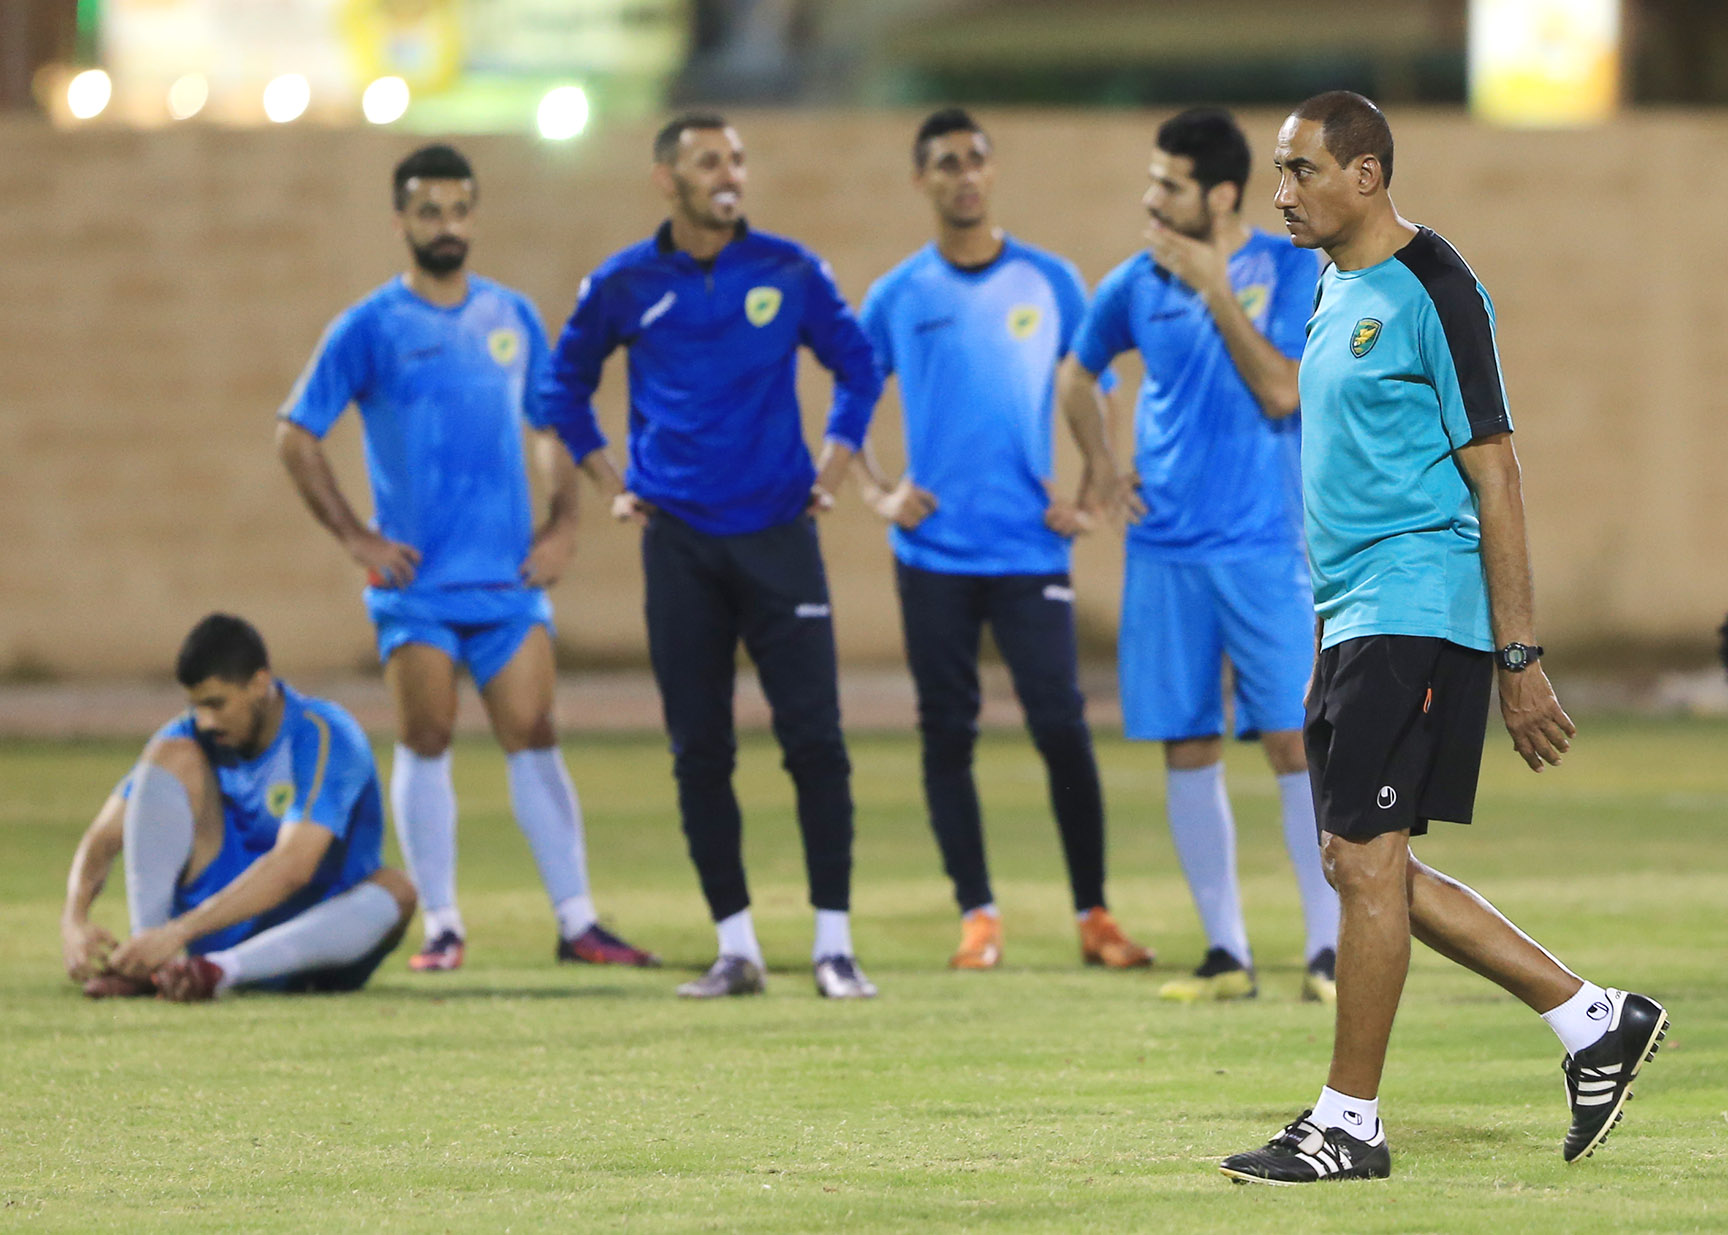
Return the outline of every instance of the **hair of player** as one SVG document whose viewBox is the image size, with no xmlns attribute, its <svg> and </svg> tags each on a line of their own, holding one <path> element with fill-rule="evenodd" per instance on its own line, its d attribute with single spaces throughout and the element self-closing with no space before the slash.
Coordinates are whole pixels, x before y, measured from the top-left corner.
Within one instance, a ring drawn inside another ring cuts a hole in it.
<svg viewBox="0 0 1728 1235">
<path fill-rule="evenodd" d="M 409 196 L 409 183 L 414 180 L 454 180 L 467 181 L 475 185 L 476 196 L 478 188 L 472 168 L 466 157 L 453 147 L 446 144 L 431 144 L 418 149 L 397 163 L 393 173 L 393 200 L 395 209 L 400 212 L 406 209 Z"/>
<path fill-rule="evenodd" d="M 655 163 L 669 166 L 676 162 L 682 135 L 687 131 L 709 131 L 726 129 L 732 126 L 719 112 L 683 112 L 666 123 L 656 134 L 653 141 L 653 158 Z"/>
<path fill-rule="evenodd" d="M 1233 116 L 1221 108 L 1199 107 L 1187 110 L 1165 121 L 1158 130 L 1155 141 L 1158 148 L 1170 155 L 1187 157 L 1192 161 L 1194 178 L 1205 192 L 1222 183 L 1233 184 L 1237 190 L 1236 209 L 1240 209 L 1253 158 L 1247 140 Z"/>
<path fill-rule="evenodd" d="M 1390 127 L 1378 106 L 1368 98 L 1353 92 L 1340 90 L 1320 94 L 1301 103 L 1291 114 L 1296 119 L 1320 123 L 1322 144 L 1342 168 L 1363 155 L 1373 155 L 1380 165 L 1382 185 L 1389 187 L 1393 176 L 1394 143 Z"/>
<path fill-rule="evenodd" d="M 976 133 L 984 137 L 988 144 L 988 134 L 964 108 L 951 106 L 937 110 L 925 118 L 917 131 L 912 150 L 913 162 L 916 170 L 923 171 L 928 159 L 928 143 L 937 138 L 956 132 Z"/>
<path fill-rule="evenodd" d="M 255 628 L 242 618 L 224 613 L 212 613 L 198 622 L 183 640 L 176 659 L 175 675 L 178 682 L 188 689 L 212 677 L 231 683 L 247 683 L 261 669 L 269 669 L 268 656 L 263 639 Z"/>
</svg>

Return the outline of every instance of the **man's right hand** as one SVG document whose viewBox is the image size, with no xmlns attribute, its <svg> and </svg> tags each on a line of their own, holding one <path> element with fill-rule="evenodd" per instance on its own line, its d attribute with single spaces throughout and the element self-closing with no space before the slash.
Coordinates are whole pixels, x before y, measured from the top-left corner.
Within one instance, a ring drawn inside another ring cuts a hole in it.
<svg viewBox="0 0 1728 1235">
<path fill-rule="evenodd" d="M 1137 473 L 1129 472 L 1119 476 L 1088 476 L 1083 483 L 1079 501 L 1084 508 L 1101 512 L 1117 523 L 1136 523 L 1147 515 L 1148 509 L 1140 494 L 1141 482 Z"/>
<path fill-rule="evenodd" d="M 395 589 L 408 586 L 415 577 L 421 557 L 420 552 L 411 546 L 393 541 L 370 529 L 363 529 L 346 540 L 344 546 L 352 557 L 366 572 L 369 583 L 375 587 Z"/>
<path fill-rule="evenodd" d="M 100 926 L 87 922 L 61 921 L 63 959 L 67 974 L 75 982 L 82 983 L 107 971 L 108 956 L 118 944 L 116 938 Z"/>
<path fill-rule="evenodd" d="M 625 490 L 612 497 L 610 505 L 610 515 L 616 522 L 631 522 L 643 527 L 647 526 L 652 508 L 632 492 Z"/>
<path fill-rule="evenodd" d="M 871 503 L 879 516 L 905 530 L 914 530 L 938 507 L 938 500 L 934 494 L 918 486 L 908 478 L 903 478 L 894 488 L 883 493 Z"/>
</svg>

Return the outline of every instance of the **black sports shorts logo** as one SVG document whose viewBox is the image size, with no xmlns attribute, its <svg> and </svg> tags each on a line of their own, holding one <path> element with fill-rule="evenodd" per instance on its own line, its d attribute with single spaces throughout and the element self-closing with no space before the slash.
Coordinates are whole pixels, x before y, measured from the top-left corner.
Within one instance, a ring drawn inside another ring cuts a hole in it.
<svg viewBox="0 0 1728 1235">
<path fill-rule="evenodd" d="M 1397 803 L 1397 792 L 1391 785 L 1384 785 L 1379 790 L 1376 799 L 1377 804 L 1382 810 L 1389 809 Z"/>
</svg>

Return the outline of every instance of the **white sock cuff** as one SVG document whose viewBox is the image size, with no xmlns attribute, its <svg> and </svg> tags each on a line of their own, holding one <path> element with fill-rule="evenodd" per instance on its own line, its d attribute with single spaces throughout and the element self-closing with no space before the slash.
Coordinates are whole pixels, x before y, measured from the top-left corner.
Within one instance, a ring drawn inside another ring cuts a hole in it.
<svg viewBox="0 0 1728 1235">
<path fill-rule="evenodd" d="M 393 747 L 393 760 L 415 770 L 430 770 L 439 769 L 448 772 L 452 762 L 452 751 L 448 749 L 436 756 L 424 756 L 398 741 Z"/>
<path fill-rule="evenodd" d="M 1198 768 L 1166 768 L 1169 786 L 1173 791 L 1179 788 L 1191 790 L 1216 784 L 1222 785 L 1224 777 L 1224 765 L 1222 761 Z"/>
<path fill-rule="evenodd" d="M 1568 1054 L 1574 1054 L 1596 1043 L 1611 1025 L 1613 1017 L 1613 1004 L 1606 989 L 1585 980 L 1576 993 L 1558 1006 L 1540 1015 L 1556 1034 Z"/>
<path fill-rule="evenodd" d="M 1339 1128 L 1358 1140 L 1372 1141 L 1379 1127 L 1378 1098 L 1363 1099 L 1344 1094 L 1324 1086 L 1310 1118 L 1320 1128 Z"/>
</svg>

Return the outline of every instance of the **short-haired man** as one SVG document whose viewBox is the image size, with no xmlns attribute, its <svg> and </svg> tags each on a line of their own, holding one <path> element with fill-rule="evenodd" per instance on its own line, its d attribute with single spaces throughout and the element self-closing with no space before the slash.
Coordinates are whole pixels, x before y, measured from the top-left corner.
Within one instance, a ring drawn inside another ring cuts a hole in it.
<svg viewBox="0 0 1728 1235">
<path fill-rule="evenodd" d="M 609 258 L 585 282 L 554 352 L 547 411 L 576 458 L 605 446 L 591 403 L 607 355 L 627 347 L 630 401 L 628 486 L 613 497 L 614 516 L 642 523 L 648 644 L 671 744 L 683 829 L 717 933 L 719 956 L 704 976 L 678 988 L 682 996 L 707 999 L 762 990 L 764 961 L 751 920 L 742 852 L 742 820 L 732 784 L 736 748 L 733 707 L 736 650 L 740 639 L 755 663 L 795 792 L 816 926 L 813 953 L 816 988 L 827 998 L 863 998 L 876 994 L 854 959 L 849 914 L 853 820 L 849 763 L 840 725 L 836 657 L 829 596 L 815 524 L 863 440 L 880 387 L 871 348 L 822 260 L 792 241 L 749 229 L 741 211 L 747 171 L 743 142 L 722 116 L 682 115 L 661 128 L 653 143 L 652 180 L 668 203 L 670 216 L 652 237 Z M 836 394 L 819 463 L 810 458 L 795 392 L 797 353 L 805 345 L 836 377 Z"/>
<path fill-rule="evenodd" d="M 1046 772 L 1086 962 L 1122 968 L 1150 965 L 1152 954 L 1125 936 L 1105 907 L 1105 832 L 1102 790 L 1079 685 L 1068 540 L 1087 525 L 1077 506 L 1051 495 L 1054 374 L 1085 309 L 1086 288 L 1072 264 L 1007 235 L 991 221 L 991 196 L 997 164 L 989 137 L 967 112 L 952 107 L 930 114 L 914 136 L 914 180 L 935 209 L 936 239 L 874 283 L 859 315 L 884 375 L 899 375 L 908 466 L 899 483 L 866 482 L 865 498 L 889 523 L 908 659 L 916 683 L 925 796 L 932 826 L 962 914 L 962 938 L 949 964 L 959 969 L 992 969 L 1002 958 L 1002 925 L 988 875 L 980 806 L 972 771 L 980 705 L 978 662 L 982 630 L 987 623 L 1009 669 Z"/>
<path fill-rule="evenodd" d="M 1149 215 L 1148 246 L 1104 277 L 1062 373 L 1062 407 L 1078 434 L 1099 493 L 1114 486 L 1117 472 L 1087 387 L 1118 353 L 1136 348 L 1146 370 L 1135 413 L 1133 470 L 1117 493 L 1129 517 L 1119 642 L 1120 687 L 1126 736 L 1164 742 L 1167 812 L 1173 840 L 1207 938 L 1208 950 L 1194 973 L 1162 985 L 1162 996 L 1185 1001 L 1248 998 L 1257 988 L 1236 873 L 1236 836 L 1222 765 L 1224 660 L 1233 669 L 1235 733 L 1259 736 L 1278 783 L 1284 840 L 1296 873 L 1305 922 L 1303 998 L 1331 1000 L 1338 904 L 1321 871 L 1301 738 L 1303 689 L 1312 663 L 1312 604 L 1300 536 L 1297 368 L 1317 273 L 1315 257 L 1246 224 L 1239 213 L 1250 164 L 1247 142 L 1229 112 L 1199 107 L 1170 118 L 1158 129 L 1143 203 Z"/>
<path fill-rule="evenodd" d="M 60 927 L 67 973 L 93 998 L 155 994 L 175 1001 L 202 1001 L 239 985 L 297 991 L 356 991 L 399 941 L 415 908 L 415 892 L 405 875 L 382 866 L 382 806 L 370 746 L 356 722 L 336 704 L 301 695 L 273 676 L 262 639 L 243 619 L 214 613 L 196 625 L 181 645 L 174 672 L 187 693 L 190 710 L 161 729 L 86 832 L 74 856 Z M 122 849 L 132 935 L 122 944 L 90 920 L 89 912 Z"/>
<path fill-rule="evenodd" d="M 1323 275 L 1299 378 L 1306 424 L 1303 491 L 1321 649 L 1309 698 L 1305 733 L 1326 869 L 1341 898 L 1335 1039 L 1330 1074 L 1318 1101 L 1264 1147 L 1226 1158 L 1222 1171 L 1240 1182 L 1287 1183 L 1387 1177 L 1391 1160 L 1376 1101 L 1387 1045 L 1408 968 L 1411 937 L 1495 982 L 1540 1013 L 1562 1042 L 1571 1124 L 1561 1150 L 1568 1163 L 1591 1154 L 1617 1123 L 1634 1078 L 1664 1036 L 1669 1018 L 1656 1000 L 1583 981 L 1468 888 L 1415 859 L 1408 842 L 1433 820 L 1471 821 L 1492 682 L 1516 751 L 1534 771 L 1560 762 L 1575 731 L 1539 664 L 1518 462 L 1513 449 L 1487 294 L 1450 243 L 1399 216 L 1388 193 L 1393 167 L 1393 137 L 1379 108 L 1360 95 L 1340 91 L 1309 98 L 1290 115 L 1277 136 L 1278 204 L 1297 245 L 1324 250 L 1333 262 Z"/>
<path fill-rule="evenodd" d="M 533 853 L 558 924 L 558 961 L 653 966 L 657 958 L 620 940 L 599 924 L 590 894 L 580 805 L 558 747 L 553 718 L 555 675 L 549 588 L 574 554 L 577 472 L 540 409 L 539 392 L 548 350 L 537 311 L 523 295 L 464 269 L 479 191 L 470 164 L 451 146 L 418 149 L 395 166 L 392 183 L 397 225 L 409 251 L 408 269 L 336 318 L 279 414 L 277 450 L 310 510 L 367 573 L 366 599 L 399 723 L 390 787 L 397 834 L 422 901 L 425 946 L 409 963 L 417 972 L 453 971 L 464 958 L 466 930 L 456 903 L 456 804 L 449 751 L 457 712 L 458 667 L 467 666 L 506 758 L 513 811 Z M 352 402 L 360 409 L 375 512 L 372 528 L 360 522 L 335 480 L 320 441 Z M 548 517 L 533 528 L 523 447 L 524 426 L 533 431 L 535 457 L 551 494 Z M 579 461 L 592 477 L 616 477 L 603 452 Z"/>
</svg>

